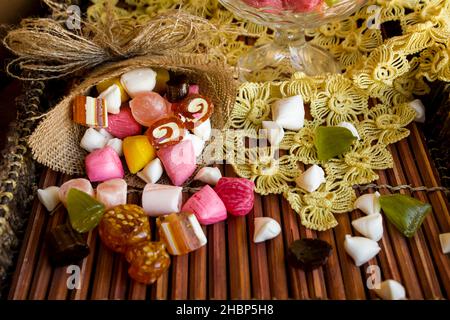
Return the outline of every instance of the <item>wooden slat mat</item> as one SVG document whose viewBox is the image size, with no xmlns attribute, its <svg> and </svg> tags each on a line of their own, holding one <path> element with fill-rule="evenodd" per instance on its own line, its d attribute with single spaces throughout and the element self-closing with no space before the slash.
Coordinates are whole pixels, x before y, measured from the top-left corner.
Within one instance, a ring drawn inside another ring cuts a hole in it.
<svg viewBox="0 0 450 320">
<path fill-rule="evenodd" d="M 369 265 L 379 265 L 383 279 L 391 278 L 399 280 L 405 287 L 409 299 L 448 299 L 450 295 L 450 257 L 442 254 L 438 240 L 439 233 L 450 231 L 449 202 L 442 191 L 428 193 L 416 192 L 416 197 L 432 204 L 433 213 L 428 216 L 416 236 L 411 239 L 404 238 L 390 223 L 384 222 L 385 232 L 380 244 L 382 250 L 378 256 L 358 269 L 344 250 L 343 243 L 346 234 L 356 234 L 350 225 L 350 221 L 363 215 L 358 210 L 337 216 L 339 226 L 323 233 L 305 229 L 301 224 L 298 216 L 280 195 L 262 196 L 256 195 L 254 211 L 245 217 L 231 217 L 225 222 L 204 227 L 209 243 L 200 250 L 185 256 L 173 257 L 170 269 L 153 286 L 145 286 L 131 280 L 127 275 L 127 264 L 121 256 L 106 249 L 101 243 L 96 231 L 89 234 L 88 238 L 91 254 L 80 264 L 82 276 L 81 289 L 69 291 L 66 284 L 68 275 L 65 268 L 53 268 L 49 263 L 44 239 L 48 230 L 68 219 L 63 208 L 50 217 L 39 201 L 35 200 L 9 293 L 9 299 L 248 299 L 290 299 L 376 299 L 375 295 L 367 289 L 366 282 L 369 275 L 365 272 Z M 411 136 L 390 147 L 396 162 L 394 168 L 380 173 L 378 184 L 425 186 L 439 186 L 439 179 L 427 152 L 422 133 L 415 124 L 411 124 Z M 320 238 L 332 244 L 334 250 L 326 266 L 311 272 L 305 272 L 289 267 L 286 262 L 286 248 L 293 240 L 305 237 Z M 269 216 L 279 221 L 282 227 L 282 234 L 273 240 L 258 244 L 253 243 L 253 218 L 260 216 Z M 69 178 L 46 169 L 41 178 L 40 187 L 60 184 Z M 139 194 L 129 194 L 129 202 L 139 203 Z M 234 174 L 231 167 L 225 166 L 224 174 L 230 176 Z"/>
</svg>

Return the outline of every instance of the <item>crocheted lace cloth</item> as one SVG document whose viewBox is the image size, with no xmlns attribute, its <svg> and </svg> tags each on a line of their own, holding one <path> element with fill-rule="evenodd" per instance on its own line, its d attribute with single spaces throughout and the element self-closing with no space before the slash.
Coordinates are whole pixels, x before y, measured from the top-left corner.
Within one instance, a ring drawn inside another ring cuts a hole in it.
<svg viewBox="0 0 450 320">
<path fill-rule="evenodd" d="M 316 29 L 305 31 L 311 42 L 330 51 L 345 68 L 344 74 L 328 76 L 309 77 L 301 73 L 294 74 L 290 80 L 276 81 L 283 70 L 273 70 L 268 73 L 254 75 L 254 82 L 241 83 L 228 125 L 228 129 L 241 129 L 228 132 L 222 141 L 227 153 L 221 156 L 231 162 L 242 156 L 246 161 L 234 161 L 233 167 L 238 175 L 255 181 L 256 192 L 264 195 L 271 193 L 283 194 L 295 211 L 301 215 L 301 221 L 308 229 L 325 230 L 338 225 L 334 215 L 352 210 L 355 197 L 353 186 L 357 184 L 366 184 L 378 179 L 377 171 L 393 167 L 393 160 L 387 146 L 409 136 L 409 130 L 405 128 L 415 118 L 415 112 L 407 105 L 414 97 L 427 94 L 430 90 L 427 82 L 438 80 L 450 82 L 450 0 L 373 0 L 347 19 L 326 24 Z M 208 18 L 217 28 L 217 32 L 202 42 L 213 55 L 224 57 L 230 65 L 235 65 L 239 57 L 252 47 L 244 39 L 254 38 L 256 45 L 271 41 L 272 34 L 267 28 L 236 18 L 215 0 L 204 1 L 200 0 L 126 0 L 128 8 L 116 5 L 113 10 L 121 17 L 135 19 L 139 23 L 159 13 L 177 8 Z M 279 98 L 292 96 L 302 94 L 307 110 L 307 119 L 303 128 L 296 132 L 287 130 L 281 143 L 279 157 L 273 148 L 244 144 L 242 138 L 255 138 L 263 120 L 271 120 L 270 105 Z M 342 121 L 352 122 L 362 139 L 354 143 L 351 150 L 342 156 L 323 162 L 318 160 L 313 141 L 315 128 L 320 125 L 335 125 Z M 294 180 L 309 164 L 317 164 L 325 168 L 326 180 L 316 192 L 308 193 L 295 186 Z M 102 0 L 93 0 L 94 4 L 88 10 L 89 19 L 102 19 Z M 399 30 L 396 34 L 385 35 L 381 32 L 388 23 L 390 30 Z"/>
</svg>

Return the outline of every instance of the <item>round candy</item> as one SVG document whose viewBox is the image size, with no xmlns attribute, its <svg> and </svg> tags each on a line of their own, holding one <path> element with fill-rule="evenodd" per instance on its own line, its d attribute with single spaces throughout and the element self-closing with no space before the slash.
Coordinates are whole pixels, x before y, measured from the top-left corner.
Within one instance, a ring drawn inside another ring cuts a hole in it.
<svg viewBox="0 0 450 320">
<path fill-rule="evenodd" d="M 108 114 L 108 127 L 106 130 L 112 135 L 120 139 L 123 139 L 129 136 L 139 135 L 141 133 L 142 129 L 141 125 L 134 119 L 130 109 L 127 104 L 123 104 L 118 114 Z"/>
<path fill-rule="evenodd" d="M 306 238 L 294 241 L 289 247 L 288 252 L 288 261 L 292 266 L 306 270 L 310 270 L 314 269 L 323 265 L 327 262 L 332 250 L 332 246 L 328 242 L 318 239 Z"/>
<path fill-rule="evenodd" d="M 171 112 L 170 104 L 162 97 L 158 93 L 154 92 L 145 92 L 138 95 L 130 101 L 130 106 L 133 116 L 136 121 L 142 125 L 147 127 L 151 126 L 153 122 L 166 116 Z"/>
<path fill-rule="evenodd" d="M 242 216 L 248 214 L 252 210 L 254 203 L 254 191 L 255 186 L 253 182 L 244 178 L 237 178 L 221 177 L 218 182 L 214 189 L 224 203 L 227 210 L 230 214 L 238 216 Z"/>
<path fill-rule="evenodd" d="M 104 245 L 116 252 L 125 253 L 127 247 L 136 245 L 140 242 L 148 243 L 151 238 L 151 233 L 148 218 L 144 213 L 143 209 L 137 205 L 127 204 L 117 206 L 105 212 L 99 225 L 99 235 Z"/>
<path fill-rule="evenodd" d="M 176 144 L 183 140 L 185 134 L 185 130 L 183 122 L 175 116 L 170 116 L 160 119 L 153 123 L 145 133 L 154 147 L 164 147 Z"/>
<path fill-rule="evenodd" d="M 197 94 L 190 95 L 180 102 L 174 105 L 174 112 L 178 114 L 184 122 L 187 129 L 192 129 L 197 126 L 206 121 L 211 115 L 214 107 L 212 103 L 206 98 L 201 95 Z"/>
<path fill-rule="evenodd" d="M 160 242 L 149 242 L 145 241 L 138 244 L 127 249 L 125 257 L 127 261 L 131 264 L 128 270 L 128 273 L 131 278 L 139 282 L 146 284 L 151 284 L 157 280 L 168 268 L 170 265 L 170 258 L 166 250 L 164 243 Z"/>
</svg>

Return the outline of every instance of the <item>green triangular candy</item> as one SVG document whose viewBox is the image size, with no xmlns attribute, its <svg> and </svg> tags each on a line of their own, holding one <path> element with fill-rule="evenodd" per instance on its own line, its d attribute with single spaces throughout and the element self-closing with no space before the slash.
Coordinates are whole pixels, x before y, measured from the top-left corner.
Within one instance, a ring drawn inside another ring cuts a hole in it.
<svg viewBox="0 0 450 320">
<path fill-rule="evenodd" d="M 69 216 L 70 222 L 73 228 L 80 233 L 88 232 L 94 228 L 98 225 L 103 215 L 105 210 L 105 206 L 101 203 L 96 200 L 86 193 L 77 189 L 73 188 L 69 190 L 67 198 L 67 208 Z"/>
<path fill-rule="evenodd" d="M 326 161 L 334 157 L 341 155 L 346 152 L 350 150 L 351 145 L 356 138 L 351 131 L 345 128 L 341 127 L 331 127 L 319 126 L 315 132 L 314 143 L 317 150 L 318 156 L 319 161 Z"/>
<path fill-rule="evenodd" d="M 405 195 L 399 194 L 392 195 L 384 195 L 379 198 L 381 208 L 388 219 L 395 227 L 407 237 L 412 237 L 421 225 L 426 216 L 430 211 L 431 205 Z"/>
</svg>

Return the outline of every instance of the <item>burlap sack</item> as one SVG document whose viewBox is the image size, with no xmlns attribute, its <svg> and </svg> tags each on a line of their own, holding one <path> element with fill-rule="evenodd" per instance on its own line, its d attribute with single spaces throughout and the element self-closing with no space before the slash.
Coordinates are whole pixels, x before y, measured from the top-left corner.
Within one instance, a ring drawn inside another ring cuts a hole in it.
<svg viewBox="0 0 450 320">
<path fill-rule="evenodd" d="M 87 153 L 80 146 L 80 140 L 86 128 L 76 124 L 72 120 L 72 99 L 78 95 L 88 94 L 92 87 L 104 80 L 118 76 L 127 71 L 141 67 L 162 67 L 185 74 L 193 82 L 198 84 L 201 89 L 201 93 L 211 98 L 215 106 L 214 112 L 212 116 L 212 127 L 222 129 L 228 117 L 230 108 L 234 102 L 235 94 L 234 80 L 221 64 L 212 62 L 207 62 L 205 56 L 190 55 L 188 56 L 176 56 L 170 57 L 146 56 L 133 58 L 118 62 L 105 65 L 93 72 L 86 75 L 86 80 L 75 88 L 53 109 L 49 112 L 30 137 L 29 142 L 33 156 L 37 161 L 57 171 L 72 175 L 79 175 L 84 174 L 84 159 Z"/>
<path fill-rule="evenodd" d="M 84 175 L 84 159 L 87 153 L 80 147 L 80 140 L 86 128 L 72 122 L 72 100 L 76 95 L 95 94 L 93 87 L 101 81 L 118 76 L 130 70 L 141 67 L 159 67 L 185 74 L 192 82 L 198 84 L 202 93 L 213 101 L 215 107 L 212 119 L 213 128 L 220 129 L 224 126 L 235 98 L 235 83 L 229 68 L 216 58 L 207 55 L 208 48 L 204 48 L 199 40 L 209 36 L 215 30 L 206 20 L 180 12 L 169 13 L 156 17 L 144 25 L 137 26 L 129 21 L 115 17 L 106 5 L 107 20 L 98 24 L 83 22 L 83 27 L 77 31 L 68 30 L 65 25 L 66 8 L 50 0 L 44 0 L 53 10 L 53 19 L 28 19 L 23 21 L 20 28 L 10 31 L 4 40 L 4 45 L 19 57 L 8 64 L 7 69 L 10 75 L 23 80 L 44 80 L 63 77 L 83 75 L 84 81 L 69 92 L 44 118 L 30 137 L 29 142 L 34 159 L 54 170 L 71 175 Z M 131 179 L 130 185 L 139 186 L 138 179 Z"/>
</svg>

